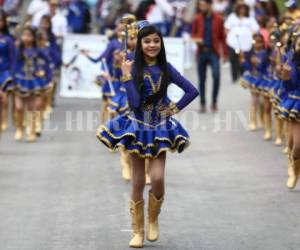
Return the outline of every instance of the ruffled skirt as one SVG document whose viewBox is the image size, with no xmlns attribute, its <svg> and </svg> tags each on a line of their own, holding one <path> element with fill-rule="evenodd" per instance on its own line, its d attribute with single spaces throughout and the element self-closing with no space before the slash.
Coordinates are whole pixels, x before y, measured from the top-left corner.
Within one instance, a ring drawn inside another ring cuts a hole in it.
<svg viewBox="0 0 300 250">
<path fill-rule="evenodd" d="M 289 121 L 295 121 L 300 122 L 300 90 L 296 90 L 289 92 L 286 96 L 278 105 L 278 116 L 283 119 Z"/>
<path fill-rule="evenodd" d="M 189 136 L 187 132 L 176 119 L 170 117 L 158 124 L 154 125 L 148 124 L 135 118 L 129 114 L 119 116 L 108 122 L 105 126 L 101 126 L 97 134 L 98 139 L 111 150 L 114 151 L 119 148 L 123 148 L 130 153 L 134 153 L 143 158 L 150 158 L 157 157 L 162 152 L 168 151 L 181 153 L 189 144 Z"/>
<path fill-rule="evenodd" d="M 16 77 L 14 79 L 13 85 L 13 89 L 15 92 L 16 93 L 22 96 L 40 95 L 51 89 L 52 85 L 52 83 L 48 80 L 44 78 L 38 78 L 38 77 L 31 79 L 27 79 Z"/>
<path fill-rule="evenodd" d="M 116 81 L 112 82 L 111 86 L 108 81 L 104 81 L 103 85 L 102 86 L 102 94 L 104 99 L 112 99 L 118 92 L 120 88 L 120 82 Z M 112 89 L 111 87 L 112 85 Z"/>
<path fill-rule="evenodd" d="M 12 76 L 10 72 L 10 71 L 7 70 L 0 73 L 0 90 L 3 91 L 8 91 L 12 89 Z"/>
<path fill-rule="evenodd" d="M 260 85 L 261 78 L 254 76 L 247 72 L 247 73 L 244 74 L 241 79 L 241 86 L 245 88 L 250 90 L 251 92 L 260 93 L 259 85 Z"/>
<path fill-rule="evenodd" d="M 119 91 L 111 100 L 109 104 L 108 110 L 112 113 L 118 114 L 121 115 L 128 111 L 128 107 L 127 96 L 126 92 L 122 91 Z"/>
</svg>

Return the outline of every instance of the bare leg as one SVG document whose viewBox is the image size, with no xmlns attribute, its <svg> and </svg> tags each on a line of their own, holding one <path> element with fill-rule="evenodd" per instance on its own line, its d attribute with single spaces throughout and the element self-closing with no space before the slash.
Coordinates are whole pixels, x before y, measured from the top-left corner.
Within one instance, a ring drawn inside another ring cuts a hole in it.
<svg viewBox="0 0 300 250">
<path fill-rule="evenodd" d="M 135 154 L 133 153 L 129 156 L 131 157 L 132 165 L 132 195 L 131 197 L 132 201 L 136 202 L 142 200 L 143 200 L 143 193 L 145 185 L 145 159 L 139 157 Z"/>
<path fill-rule="evenodd" d="M 295 121 L 292 125 L 292 145 L 293 143 L 292 152 L 294 160 L 296 160 L 300 159 L 300 123 L 296 122 Z"/>
<path fill-rule="evenodd" d="M 1 116 L 2 120 L 0 124 L 1 124 L 1 128 L 0 129 L 3 131 L 7 130 L 8 126 L 8 94 L 6 92 L 2 92 L 2 106 L 1 110 L 2 112 Z"/>
<path fill-rule="evenodd" d="M 159 199 L 164 196 L 165 190 L 165 170 L 166 154 L 167 153 L 163 152 L 156 158 L 150 159 L 150 169 L 151 187 L 151 191 L 155 196 L 158 200 Z"/>
<path fill-rule="evenodd" d="M 26 102 L 25 99 L 20 96 L 16 95 L 14 97 L 14 103 L 15 121 L 16 131 L 15 136 L 15 140 L 19 141 L 20 140 L 23 138 L 24 120 L 24 114 L 25 106 Z"/>
<path fill-rule="evenodd" d="M 263 104 L 264 112 L 263 116 L 265 132 L 264 135 L 264 140 L 270 140 L 272 137 L 272 112 L 271 114 L 272 107 L 270 101 L 268 97 L 264 97 L 263 100 Z"/>
<path fill-rule="evenodd" d="M 257 128 L 257 115 L 259 104 L 259 98 L 257 94 L 253 92 L 251 92 L 251 99 L 250 116 L 250 123 L 249 125 L 250 131 L 255 131 Z"/>
</svg>

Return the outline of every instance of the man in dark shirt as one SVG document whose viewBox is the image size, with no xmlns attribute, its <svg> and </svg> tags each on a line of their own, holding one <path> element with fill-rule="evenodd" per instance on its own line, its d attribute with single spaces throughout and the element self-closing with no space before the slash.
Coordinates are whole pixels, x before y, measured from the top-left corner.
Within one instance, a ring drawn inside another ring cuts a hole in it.
<svg viewBox="0 0 300 250">
<path fill-rule="evenodd" d="M 212 103 L 211 108 L 213 112 L 217 112 L 218 108 L 217 104 L 220 84 L 220 59 L 221 53 L 227 59 L 227 47 L 225 41 L 225 37 L 224 22 L 222 17 L 212 11 L 212 0 L 199 0 L 198 5 L 200 12 L 196 16 L 193 23 L 192 34 L 193 40 L 197 43 L 198 47 L 197 61 L 198 65 L 198 69 L 199 83 L 201 107 L 200 110 L 201 114 L 206 112 L 206 99 L 205 95 L 206 85 L 206 74 L 207 66 L 210 65 L 212 69 L 213 84 Z"/>
</svg>

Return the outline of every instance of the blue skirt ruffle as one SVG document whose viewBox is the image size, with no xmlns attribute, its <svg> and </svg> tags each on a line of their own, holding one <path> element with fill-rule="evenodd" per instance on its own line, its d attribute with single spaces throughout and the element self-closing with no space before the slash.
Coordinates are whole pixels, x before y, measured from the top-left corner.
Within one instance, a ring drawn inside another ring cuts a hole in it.
<svg viewBox="0 0 300 250">
<path fill-rule="evenodd" d="M 285 120 L 291 121 L 295 121 L 300 122 L 300 90 L 295 90 L 290 92 L 286 95 L 286 96 L 278 105 L 278 113 L 279 117 Z"/>
<path fill-rule="evenodd" d="M 112 85 L 113 89 L 111 89 L 111 87 L 108 81 L 105 81 L 103 85 L 102 86 L 102 94 L 104 98 L 109 99 L 110 99 L 116 95 L 117 92 L 118 94 L 121 84 L 119 81 L 116 81 L 112 82 Z"/>
<path fill-rule="evenodd" d="M 10 72 L 10 71 L 7 70 L 0 73 L 0 90 L 3 91 L 7 91 L 11 90 L 12 84 L 12 76 Z"/>
<path fill-rule="evenodd" d="M 134 153 L 143 158 L 150 158 L 157 157 L 161 152 L 168 151 L 174 152 L 176 151 L 180 153 L 189 145 L 189 136 L 185 129 L 181 125 L 178 121 L 171 117 L 167 118 L 162 122 L 160 124 L 154 125 L 147 124 L 140 120 L 137 120 L 129 114 L 125 115 L 122 115 L 115 118 L 108 122 L 105 126 L 101 126 L 97 136 L 99 140 L 107 146 L 110 150 L 114 151 L 119 148 L 123 148 L 130 153 Z"/>
<path fill-rule="evenodd" d="M 268 78 L 262 78 L 259 82 L 257 87 L 260 93 L 261 94 L 267 97 L 270 97 L 271 95 L 271 91 L 273 84 L 273 80 Z"/>
<path fill-rule="evenodd" d="M 128 107 L 127 96 L 126 92 L 122 91 L 119 91 L 111 100 L 108 108 L 111 113 L 116 113 L 120 115 L 121 115 L 128 111 Z"/>
<path fill-rule="evenodd" d="M 23 96 L 38 95 L 43 93 L 50 89 L 52 87 L 52 83 L 48 80 L 43 78 L 36 78 L 28 80 L 26 79 L 15 77 L 13 81 L 13 87 L 15 92 Z"/>
<path fill-rule="evenodd" d="M 253 92 L 258 93 L 260 92 L 259 86 L 260 84 L 261 78 L 254 76 L 247 72 L 247 73 L 244 74 L 241 79 L 241 83 L 242 87 L 248 89 Z"/>
</svg>

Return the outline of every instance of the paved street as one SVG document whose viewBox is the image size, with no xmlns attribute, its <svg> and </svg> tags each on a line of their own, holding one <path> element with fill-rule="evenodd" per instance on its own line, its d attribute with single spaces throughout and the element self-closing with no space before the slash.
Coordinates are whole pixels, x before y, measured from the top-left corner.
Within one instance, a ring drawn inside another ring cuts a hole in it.
<svg viewBox="0 0 300 250">
<path fill-rule="evenodd" d="M 179 118 L 190 132 L 192 145 L 182 154 L 169 154 L 167 162 L 166 182 L 166 199 L 161 216 L 161 239 L 156 243 L 145 242 L 145 249 L 182 250 L 293 250 L 300 249 L 300 186 L 294 191 L 289 191 L 285 188 L 287 161 L 280 148 L 275 147 L 272 142 L 263 142 L 263 132 L 251 133 L 246 131 L 247 108 L 249 100 L 248 92 L 242 89 L 239 85 L 231 83 L 227 67 L 223 72 L 223 80 L 220 99 L 220 112 L 216 115 L 209 113 L 202 115 L 197 114 L 198 100 L 193 102 Z M 90 118 L 96 118 L 100 102 L 95 100 L 62 99 L 58 97 L 55 111 L 42 138 L 35 144 L 13 142 L 13 127 L 2 136 L 0 143 L 0 250 L 119 250 L 128 249 L 127 245 L 130 237 L 130 219 L 128 209 L 130 184 L 122 181 L 118 153 L 111 154 L 95 137 L 97 122 L 91 127 Z M 196 84 L 196 73 L 192 70 L 186 73 Z"/>
</svg>

